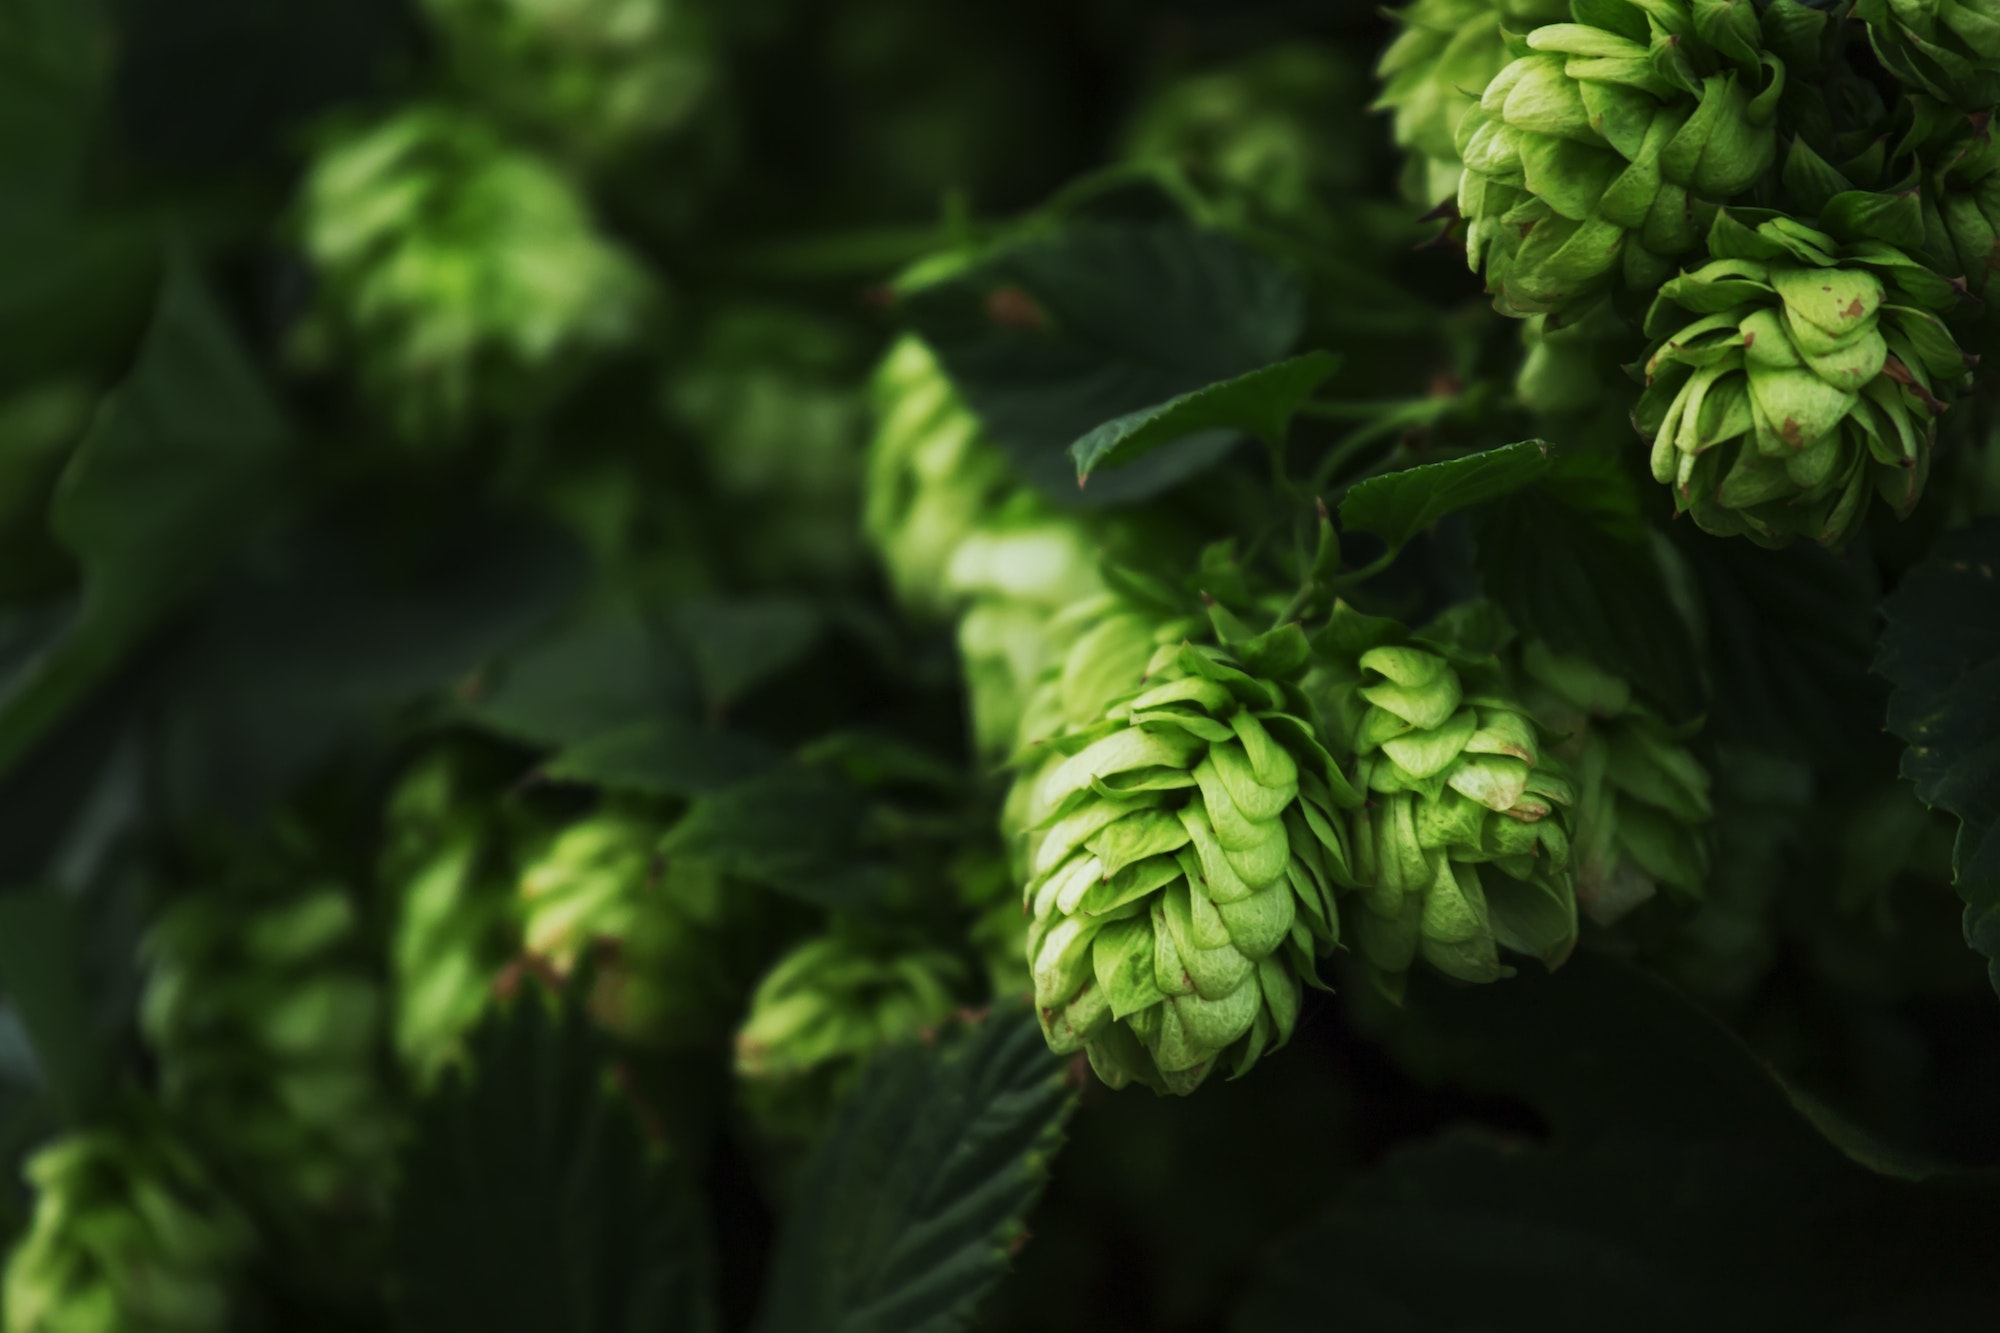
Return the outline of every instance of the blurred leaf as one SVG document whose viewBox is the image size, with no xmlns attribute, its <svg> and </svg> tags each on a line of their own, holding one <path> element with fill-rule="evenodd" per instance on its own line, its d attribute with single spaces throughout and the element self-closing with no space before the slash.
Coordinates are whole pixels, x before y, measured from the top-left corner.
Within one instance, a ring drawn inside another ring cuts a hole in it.
<svg viewBox="0 0 2000 1333">
<path fill-rule="evenodd" d="M 1446 515 L 1503 497 L 1533 482 L 1553 466 L 1549 446 L 1543 441 L 1524 441 L 1460 458 L 1424 465 L 1369 479 L 1352 486 L 1339 508 L 1344 528 L 1377 535 L 1394 551 Z"/>
<path fill-rule="evenodd" d="M 222 557 L 280 508 L 291 434 L 196 273 L 185 260 L 171 269 L 151 330 L 132 374 L 105 407 L 63 476 L 51 518 L 54 531 L 83 564 L 86 597 L 75 628 L 0 699 L 0 771 L 12 765 L 31 742 L 101 678 L 126 650 L 200 587 Z"/>
<path fill-rule="evenodd" d="M 779 1236 L 757 1333 L 945 1333 L 970 1327 L 982 1298 L 1009 1268 L 1010 1250 L 1042 1188 L 1073 1104 L 1061 1060 L 1049 1053 L 1034 1017 L 1017 1005 L 1000 1006 L 970 1031 L 938 1045 L 892 1047 L 869 1068 L 807 1170 L 805 1185 Z"/>
<path fill-rule="evenodd" d="M 1101 470 L 1127 466 L 1163 446 L 1208 429 L 1240 431 L 1273 445 L 1282 442 L 1291 419 L 1339 363 L 1331 353 L 1315 351 L 1213 384 L 1106 422 L 1070 445 L 1080 485 Z"/>
<path fill-rule="evenodd" d="M 1687 719 L 1702 710 L 1701 679 L 1688 625 L 1673 600 L 1653 546 L 1651 525 L 1642 517 L 1631 485 L 1614 460 L 1600 453 L 1560 459 L 1540 480 L 1484 509 L 1473 518 L 1479 573 L 1486 591 L 1524 634 L 1545 640 L 1555 651 L 1580 655 L 1630 681 L 1672 717 Z"/>
<path fill-rule="evenodd" d="M 1883 607 L 1889 622 L 1874 666 L 1895 685 L 1888 708 L 1888 729 L 1908 744 L 1901 770 L 1927 805 L 1949 811 L 1962 821 L 1954 851 L 1955 883 L 1966 905 L 1964 927 L 1967 943 L 1989 961 L 1989 978 L 2000 992 L 2000 787 L 2000 520 L 1988 520 L 1970 529 L 1947 535 L 1927 562 L 1907 575 Z"/>
<path fill-rule="evenodd" d="M 45 1093 L 56 1118 L 65 1125 L 76 1126 L 101 1106 L 109 1086 L 110 1059 L 93 1021 L 87 996 L 81 915 L 78 900 L 43 890 L 18 890 L 0 894 L 0 991 L 19 1018 L 31 1044 Z"/>
<path fill-rule="evenodd" d="M 902 312 L 940 357 L 952 380 L 1024 479 L 1062 507 L 1124 505 L 1162 492 L 1219 461 L 1241 438 L 1236 430 L 1204 430 L 1171 443 L 1079 492 L 1069 446 L 1104 423 L 1274 363 L 1294 349 L 1304 325 L 1303 285 L 1291 269 L 1227 236 L 1180 222 L 1116 222 L 1072 220 L 1002 245 L 939 278 L 916 278 L 899 293 Z"/>
<path fill-rule="evenodd" d="M 692 665 L 664 627 L 622 601 L 571 619 L 499 660 L 480 676 L 475 694 L 462 708 L 467 720 L 505 736 L 537 746 L 557 747 L 664 718 L 688 718 L 698 713 L 701 700 Z"/>
<path fill-rule="evenodd" d="M 694 661 L 707 700 L 712 708 L 726 708 L 804 657 L 824 628 L 824 617 L 808 603 L 793 599 L 768 598 L 694 602 L 678 607 L 674 617 Z"/>
<path fill-rule="evenodd" d="M 1236 1333 L 1434 1333 L 1439 1330 L 1595 1333 L 1603 1329 L 1761 1333 L 1774 1329 L 1902 1330 L 1983 1328 L 2000 1296 L 2000 1272 L 1989 1260 L 2000 1191 L 1992 1178 L 1913 1184 L 1739 1142 L 1617 1134 L 1585 1147 L 1542 1148 L 1460 1133 L 1396 1156 L 1348 1192 L 1330 1215 L 1277 1253 L 1232 1326 Z"/>
<path fill-rule="evenodd" d="M 470 1042 L 470 1076 L 454 1076 L 420 1108 L 395 1211 L 389 1269 L 400 1327 L 431 1333 L 487 1333 L 499 1329 L 547 1330 L 551 1333 L 699 1333 L 716 1328 L 705 1223 L 690 1185 L 645 1142 L 634 1110 L 609 1086 L 612 1066 L 604 1040 L 575 1002 L 554 1005 L 535 989 L 491 1013 Z"/>
<path fill-rule="evenodd" d="M 566 534 L 535 522 L 487 514 L 440 516 L 418 544 L 388 560 L 371 528 L 311 527 L 246 562 L 220 587 L 181 665 L 162 740 L 173 793 L 187 806 L 214 801 L 243 813 L 258 812 L 331 751 L 388 719 L 394 709 L 453 684 L 547 623 L 574 596 L 586 569 L 581 551 Z"/>
<path fill-rule="evenodd" d="M 1745 542 L 1719 540 L 1684 523 L 1671 529 L 1676 548 L 1693 570 L 1707 619 L 1706 643 L 1711 684 L 1710 730 L 1719 738 L 1810 757 L 1847 760 L 1879 736 L 1876 725 L 1883 706 L 1883 690 L 1868 674 L 1870 647 L 1874 635 L 1875 597 L 1850 563 L 1805 542 L 1770 551 Z"/>
<path fill-rule="evenodd" d="M 601 731 L 564 747 L 542 769 L 553 780 L 590 783 L 608 788 L 668 797 L 685 797 L 717 794 L 773 765 L 780 755 L 755 738 L 714 731 L 692 722 L 662 717 Z"/>
<path fill-rule="evenodd" d="M 725 873 L 826 908 L 858 908 L 881 900 L 894 881 L 889 868 L 877 862 L 867 842 L 869 803 L 863 791 L 826 773 L 790 766 L 760 774 L 717 794 L 695 802 L 664 839 L 660 848 L 667 857 L 683 856 L 709 864 Z"/>
</svg>

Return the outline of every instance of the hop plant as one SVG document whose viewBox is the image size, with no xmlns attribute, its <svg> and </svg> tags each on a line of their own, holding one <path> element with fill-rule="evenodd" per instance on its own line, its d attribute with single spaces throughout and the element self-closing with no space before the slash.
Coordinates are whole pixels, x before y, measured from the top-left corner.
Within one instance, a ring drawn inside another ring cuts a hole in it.
<svg viewBox="0 0 2000 1333">
<path fill-rule="evenodd" d="M 871 1055 L 888 1045 L 913 1038 L 943 1022 L 959 1008 L 969 980 L 965 966 L 951 954 L 904 939 L 837 929 L 796 946 L 776 963 L 757 986 L 746 1018 L 735 1037 L 735 1068 L 748 1105 L 768 1134 L 783 1139 L 807 1138 L 823 1124 Z"/>
<path fill-rule="evenodd" d="M 1652 475 L 1673 488 L 1678 512 L 1689 512 L 1704 530 L 1776 546 L 1800 535 L 1831 545 L 1846 541 L 1862 524 L 1871 485 L 1900 517 L 1911 510 L 1923 490 L 1937 415 L 1965 375 L 1967 362 L 1937 313 L 1957 299 L 1953 286 L 1907 254 L 1877 241 L 1841 247 L 1830 238 L 1782 216 L 1748 227 L 1725 214 L 1717 218 L 1709 243 L 1713 261 L 1664 285 L 1647 318 L 1647 334 L 1661 338 L 1645 365 L 1648 384 L 1633 419 L 1652 442 Z"/>
<path fill-rule="evenodd" d="M 446 438 L 466 425 L 475 404 L 516 410 L 548 390 L 577 358 L 623 345 L 636 335 L 650 300 L 647 270 L 597 230 L 581 197 L 560 173 L 530 154 L 508 147 L 484 121 L 447 108 L 420 105 L 331 139 L 312 162 L 303 190 L 300 232 L 321 284 L 301 345 L 308 361 L 325 359 L 336 346 L 353 349 L 363 386 L 412 440 Z"/>
<path fill-rule="evenodd" d="M 1021 779 L 1027 791 L 1014 808 L 1028 834 L 1025 897 L 1029 906 L 1029 956 L 1044 1033 L 1057 1053 L 1084 1051 L 1101 1078 L 1116 1088 L 1135 1080 L 1162 1092 L 1191 1093 L 1219 1066 L 1238 1076 L 1290 1037 L 1304 984 L 1316 983 L 1315 959 L 1339 942 L 1333 891 L 1348 875 L 1338 811 L 1352 796 L 1318 739 L 1310 708 L 1295 683 L 1308 658 L 1306 642 L 1296 626 L 1223 644 L 1197 642 L 1199 622 L 1153 616 L 1106 599 L 1092 607 L 1096 623 L 1076 637 L 1052 678 L 1057 710 L 1074 710 L 1039 742 L 1051 756 Z M 1078 706 L 1102 701 L 1080 724 Z"/>
<path fill-rule="evenodd" d="M 1456 199 L 1463 170 L 1456 139 L 1460 123 L 1479 100 L 1480 93 L 1511 59 L 1503 32 L 1523 33 L 1567 15 L 1568 0 L 1416 0 L 1393 14 L 1403 29 L 1382 55 L 1376 71 L 1382 87 L 1375 107 L 1393 112 L 1394 140 L 1407 156 L 1401 185 L 1407 198 L 1428 204 Z"/>
<path fill-rule="evenodd" d="M 718 66 L 711 27 L 701 7 L 686 0 L 425 0 L 425 8 L 442 34 L 448 60 L 462 84 L 501 117 L 558 142 L 587 161 L 607 159 L 686 125 L 713 95 Z"/>
<path fill-rule="evenodd" d="M 1574 839 L 1571 851 L 1578 902 L 1592 918 L 1606 925 L 1650 897 L 1663 885 L 1689 899 L 1702 895 L 1708 872 L 1707 826 L 1713 815 L 1709 773 L 1658 714 L 1634 698 L 1630 683 L 1578 656 L 1556 653 L 1540 640 L 1528 640 L 1519 651 L 1525 701 L 1538 722 L 1561 739 L 1553 751 L 1568 763 L 1575 777 Z"/>
<path fill-rule="evenodd" d="M 1361 909 L 1348 914 L 1356 949 L 1384 988 L 1395 994 L 1416 958 L 1461 981 L 1486 982 L 1512 974 L 1499 955 L 1503 948 L 1557 965 L 1575 942 L 1577 925 L 1569 814 L 1575 796 L 1566 766 L 1544 747 L 1537 726 L 1493 653 L 1479 650 L 1470 615 L 1415 637 L 1395 622 L 1363 617 L 1343 606 L 1336 612 L 1337 661 L 1319 676 L 1334 737 L 1353 753 L 1353 786 L 1366 794 L 1367 806 L 1353 816 L 1352 865 Z"/>
<path fill-rule="evenodd" d="M 1925 249 L 1930 257 L 1938 261 L 1944 273 L 1964 278 L 1968 295 L 1976 300 L 1982 341 L 1991 341 L 1994 316 L 2000 313 L 2000 266 L 1994 262 L 2000 251 L 2000 147 L 1982 123 L 1967 127 L 1941 148 L 1922 193 Z"/>
<path fill-rule="evenodd" d="M 1537 27 L 1522 39 L 1521 53 L 1495 76 L 1458 127 L 1457 148 L 1466 168 L 1458 194 L 1470 259 L 1505 314 L 1569 313 L 1596 302 L 1619 279 L 1633 291 L 1651 291 L 1672 272 L 1676 258 L 1697 250 L 1712 208 L 1748 190 L 1773 166 L 1776 150 L 1776 111 L 1784 83 L 1784 65 L 1763 49 L 1759 7 L 1750 0 L 1597 0 L 1574 8 L 1577 21 Z"/>
<path fill-rule="evenodd" d="M 163 912 L 143 944 L 149 973 L 140 1009 L 141 1026 L 159 1061 L 162 1100 L 217 1161 L 285 1206 L 344 1211 L 378 1205 L 400 1130 L 385 1074 L 384 996 L 371 967 L 353 900 L 342 886 L 321 881 L 301 886 L 250 884 L 188 892 Z"/>
<path fill-rule="evenodd" d="M 106 1128 L 82 1132 L 57 1140 L 30 1158 L 24 1172 L 36 1195 L 32 1220 L 8 1259 L 4 1282 L 4 1323 L 7 1333 L 218 1333 L 234 1325 L 240 1272 L 253 1251 L 254 1238 L 246 1219 L 217 1188 L 194 1155 L 159 1129 Z"/>
<path fill-rule="evenodd" d="M 606 1027 L 629 1041 L 660 1048 L 687 1048 L 721 1041 L 734 1021 L 763 938 L 758 898 L 705 865 L 661 856 L 662 823 L 641 812 L 611 810 L 564 828 L 526 868 L 519 882 L 523 948 L 567 977 L 590 949 L 596 957 L 591 1010 Z"/>
<path fill-rule="evenodd" d="M 1968 112 L 1990 112 L 2000 101 L 2000 14 L 1988 0 L 1855 0 L 1852 12 L 1866 24 L 1871 42 L 1884 65 L 1907 85 Z"/>
</svg>

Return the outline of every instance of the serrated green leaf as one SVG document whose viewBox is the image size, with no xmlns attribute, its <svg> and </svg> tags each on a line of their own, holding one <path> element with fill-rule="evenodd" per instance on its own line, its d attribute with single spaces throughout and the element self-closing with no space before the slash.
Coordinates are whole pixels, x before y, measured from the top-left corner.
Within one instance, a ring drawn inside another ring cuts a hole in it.
<svg viewBox="0 0 2000 1333">
<path fill-rule="evenodd" d="M 811 904 L 831 908 L 859 908 L 880 901 L 894 882 L 894 875 L 867 844 L 868 802 L 862 790 L 829 774 L 788 765 L 764 772 L 694 803 L 661 843 L 663 854 L 701 861 L 729 874 Z"/>
<path fill-rule="evenodd" d="M 900 310 L 938 355 L 955 385 L 1024 479 L 1061 507 L 1124 505 L 1164 491 L 1218 462 L 1242 437 L 1234 430 L 1206 430 L 1177 440 L 1079 492 L 1070 446 L 1102 423 L 1274 363 L 1292 351 L 1305 327 L 1304 287 L 1293 270 L 1229 237 L 1182 222 L 1070 219 L 1009 241 L 938 276 L 915 275 L 898 294 Z"/>
<path fill-rule="evenodd" d="M 17 1015 L 32 1045 L 44 1092 L 58 1121 L 74 1126 L 100 1107 L 109 1088 L 110 1056 L 92 1020 L 86 989 L 82 927 L 78 899 L 38 890 L 18 890 L 0 895 L 0 994 Z"/>
<path fill-rule="evenodd" d="M 661 717 L 601 731 L 562 748 L 543 768 L 544 776 L 559 781 L 588 783 L 611 789 L 670 797 L 700 796 L 718 793 L 776 764 L 778 753 L 751 737 L 715 731 L 681 719 Z"/>
<path fill-rule="evenodd" d="M 1116 418 L 1097 427 L 1070 446 L 1080 485 L 1103 470 L 1127 466 L 1161 447 L 1205 430 L 1235 430 L 1269 443 L 1282 441 L 1290 420 L 1325 379 L 1338 367 L 1338 359 L 1328 352 L 1315 351 L 1228 379 Z"/>
<path fill-rule="evenodd" d="M 981 1300 L 1009 1268 L 1010 1249 L 1042 1188 L 1073 1102 L 1061 1061 L 1049 1052 L 1033 1017 L 1018 1005 L 1005 1005 L 947 1044 L 896 1047 L 877 1059 L 847 1103 L 808 1170 L 804 1188 L 779 1240 L 756 1333 L 945 1333 L 970 1327 Z"/>
<path fill-rule="evenodd" d="M 1370 479 L 1355 485 L 1339 506 L 1343 527 L 1379 536 L 1393 552 L 1444 516 L 1500 498 L 1526 486 L 1547 472 L 1553 461 L 1548 444 L 1541 441 L 1524 441 L 1461 458 L 1428 464 Z"/>
<path fill-rule="evenodd" d="M 403 1167 L 389 1255 L 391 1295 L 400 1328 L 427 1333 L 482 1333 L 509 1328 L 585 1333 L 658 1333 L 672 1328 L 704 1333 L 717 1327 L 706 1229 L 694 1193 L 680 1172 L 645 1142 L 635 1110 L 610 1086 L 612 1067 L 605 1041 L 574 1001 L 557 1006 L 533 990 L 491 1014 L 469 1043 L 469 1075 L 454 1075 L 422 1106 Z"/>
<path fill-rule="evenodd" d="M 1888 621 L 1874 667 L 1895 686 L 1888 705 L 1888 729 L 1908 744 L 1901 770 L 1927 805 L 1948 811 L 1962 821 L 1953 856 L 1957 889 L 1966 906 L 1964 924 L 1967 943 L 1989 961 L 1989 977 L 2000 992 L 2000 777 L 2000 520 L 1989 520 L 1945 538 L 1928 561 L 1907 576 L 1884 605 Z"/>
<path fill-rule="evenodd" d="M 1477 513 L 1473 526 L 1481 583 L 1516 628 L 1562 652 L 1580 655 L 1629 680 L 1670 716 L 1685 719 L 1701 711 L 1702 687 L 1690 630 L 1674 600 L 1653 542 L 1651 526 L 1640 514 L 1631 483 L 1612 459 L 1590 455 L 1562 460 L 1542 479 Z"/>
</svg>

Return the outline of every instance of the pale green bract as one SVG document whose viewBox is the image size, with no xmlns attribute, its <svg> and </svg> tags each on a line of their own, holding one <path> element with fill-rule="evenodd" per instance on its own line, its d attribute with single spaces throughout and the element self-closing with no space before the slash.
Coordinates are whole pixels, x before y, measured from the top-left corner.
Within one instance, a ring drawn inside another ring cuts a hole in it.
<svg viewBox="0 0 2000 1333">
<path fill-rule="evenodd" d="M 1967 362 L 1938 313 L 1958 300 L 1953 286 L 1907 254 L 1878 241 L 1839 246 L 1832 238 L 1781 216 L 1747 227 L 1724 213 L 1710 234 L 1711 262 L 1664 285 L 1647 318 L 1647 334 L 1660 338 L 1645 366 L 1648 384 L 1633 419 L 1651 441 L 1653 477 L 1673 488 L 1677 507 L 1708 531 L 1778 545 L 1801 535 L 1830 546 L 1847 541 L 1864 522 L 1871 489 L 1902 517 L 1917 503 L 1928 472 L 1935 420 L 1966 376 Z"/>
<path fill-rule="evenodd" d="M 1308 654 L 1296 625 L 1230 648 L 1198 642 L 1200 623 L 1149 616 L 1105 597 L 1070 612 L 1071 645 L 1029 709 L 1029 724 L 1046 727 L 1009 803 L 1009 820 L 1022 839 L 1029 958 L 1042 1025 L 1053 1051 L 1086 1053 L 1098 1075 L 1115 1088 L 1136 1081 L 1162 1092 L 1190 1093 L 1219 1068 L 1238 1076 L 1291 1035 L 1304 985 L 1316 983 L 1315 959 L 1339 943 L 1335 888 L 1347 880 L 1347 850 L 1338 811 L 1356 801 L 1325 750 L 1295 680 Z"/>
<path fill-rule="evenodd" d="M 29 1159 L 24 1174 L 37 1193 L 32 1219 L 8 1260 L 4 1281 L 5 1333 L 224 1333 L 235 1325 L 241 1273 L 256 1245 L 247 1219 L 218 1189 L 191 1152 L 158 1129 L 105 1128 L 58 1138 Z"/>
<path fill-rule="evenodd" d="M 1457 144 L 1458 125 L 1479 100 L 1481 92 L 1512 58 L 1502 31 L 1519 34 L 1566 16 L 1568 0 L 1416 0 L 1391 14 L 1403 27 L 1382 55 L 1376 71 L 1382 87 L 1375 106 L 1393 112 L 1394 140 L 1407 156 L 1401 183 L 1405 196 L 1426 206 L 1456 199 L 1463 170 Z"/>
<path fill-rule="evenodd" d="M 1631 291 L 1650 291 L 1673 272 L 1674 260 L 1697 250 L 1712 209 L 1751 188 L 1776 161 L 1776 112 L 1786 73 L 1776 57 L 1763 50 L 1758 7 L 1749 0 L 1594 0 L 1574 8 L 1577 21 L 1540 26 L 1522 37 L 1518 56 L 1496 75 L 1458 125 L 1456 148 L 1466 167 L 1458 195 L 1471 267 L 1484 274 L 1498 310 L 1512 315 L 1576 313 L 1602 299 L 1620 281 Z"/>
</svg>

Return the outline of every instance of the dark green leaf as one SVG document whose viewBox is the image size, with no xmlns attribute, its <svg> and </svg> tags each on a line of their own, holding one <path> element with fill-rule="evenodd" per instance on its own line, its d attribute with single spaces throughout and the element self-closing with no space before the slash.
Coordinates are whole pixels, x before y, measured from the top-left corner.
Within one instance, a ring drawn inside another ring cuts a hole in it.
<svg viewBox="0 0 2000 1333">
<path fill-rule="evenodd" d="M 171 270 L 136 368 L 102 413 L 65 473 L 50 520 L 57 535 L 76 555 L 84 570 L 86 600 L 74 629 L 0 700 L 0 770 L 12 764 L 29 743 L 105 673 L 129 647 L 199 588 L 225 553 L 251 535 L 280 505 L 291 434 L 192 266 L 182 261 Z"/>
<path fill-rule="evenodd" d="M 87 997 L 82 925 L 78 900 L 47 891 L 23 890 L 0 894 L 0 993 L 18 1016 L 31 1043 L 45 1093 L 58 1120 L 68 1125 L 77 1125 L 99 1107 L 108 1088 L 109 1057 L 93 1021 Z"/>
<path fill-rule="evenodd" d="M 684 720 L 661 717 L 599 732 L 563 748 L 544 766 L 544 774 L 554 780 L 590 783 L 608 788 L 671 797 L 701 796 L 719 792 L 770 767 L 779 756 L 755 738 L 714 731 Z"/>
<path fill-rule="evenodd" d="M 816 609 L 801 601 L 774 598 L 689 603 L 677 609 L 674 617 L 692 655 L 706 699 L 712 708 L 727 707 L 804 657 L 824 628 L 824 619 Z"/>
<path fill-rule="evenodd" d="M 499 1329 L 548 1330 L 552 1333 L 703 1333 L 716 1327 L 705 1223 L 689 1184 L 646 1143 L 633 1107 L 612 1086 L 612 1068 L 604 1041 L 574 1002 L 557 1007 L 534 990 L 490 1016 L 470 1044 L 471 1077 L 453 1077 L 420 1109 L 395 1211 L 390 1271 L 400 1327 L 424 1333 L 487 1333 Z"/>
<path fill-rule="evenodd" d="M 1351 488 L 1339 509 L 1344 527 L 1378 536 L 1394 551 L 1444 516 L 1509 495 L 1534 481 L 1548 470 L 1553 463 L 1548 445 L 1540 441 L 1525 441 L 1460 458 L 1416 467 L 1363 481 Z"/>
<path fill-rule="evenodd" d="M 1687 718 L 1701 711 L 1701 679 L 1688 625 L 1672 597 L 1654 543 L 1652 526 L 1642 517 L 1630 482 L 1613 461 L 1599 454 L 1563 459 L 1542 480 L 1482 510 L 1473 520 L 1479 572 L 1485 589 L 1522 633 L 1544 640 L 1556 651 L 1580 655 L 1627 679 L 1672 717 Z"/>
<path fill-rule="evenodd" d="M 534 746 L 559 747 L 661 718 L 689 718 L 698 714 L 702 702 L 693 667 L 664 626 L 654 624 L 635 607 L 621 604 L 602 608 L 553 629 L 484 671 L 463 712 L 472 723 Z"/>
<path fill-rule="evenodd" d="M 862 790 L 829 774 L 796 767 L 784 767 L 760 774 L 691 806 L 662 843 L 662 852 L 710 863 L 725 872 L 812 904 L 833 908 L 859 907 L 881 899 L 894 880 L 888 868 L 874 860 L 867 842 L 869 804 Z"/>
<path fill-rule="evenodd" d="M 1200 432 L 1214 430 L 1239 430 L 1268 443 L 1282 442 L 1291 418 L 1339 363 L 1331 353 L 1316 351 L 1216 383 L 1108 421 L 1070 445 L 1080 484 L 1101 470 L 1127 466 L 1159 448 Z"/>
<path fill-rule="evenodd" d="M 1079 492 L 1069 446 L 1102 423 L 1269 365 L 1290 353 L 1300 337 L 1305 316 L 1303 286 L 1292 270 L 1228 237 L 1183 223 L 1071 220 L 1006 244 L 939 279 L 923 281 L 900 292 L 903 313 L 939 356 L 953 381 L 1022 477 L 1058 504 L 1075 507 L 1125 504 L 1159 493 L 1218 462 L 1241 437 L 1234 430 L 1206 430 L 1179 440 Z"/>
<path fill-rule="evenodd" d="M 946 1333 L 971 1327 L 980 1301 L 1009 1267 L 1010 1249 L 1041 1190 L 1072 1104 L 1061 1061 L 1049 1053 L 1034 1018 L 1019 1006 L 1003 1006 L 947 1045 L 897 1047 L 879 1057 L 851 1096 L 807 1172 L 805 1187 L 780 1236 L 757 1333 Z"/>
<path fill-rule="evenodd" d="M 1908 744 L 1901 767 L 1925 803 L 1956 815 L 1961 821 L 1954 857 L 1957 889 L 1966 906 L 1964 926 L 1967 943 L 1989 961 L 1989 977 L 2000 990 L 2000 785 L 2000 519 L 1946 536 L 1929 560 L 1906 577 L 1884 606 L 1888 619 L 1875 668 L 1895 685 L 1888 707 L 1888 729 Z"/>
</svg>

